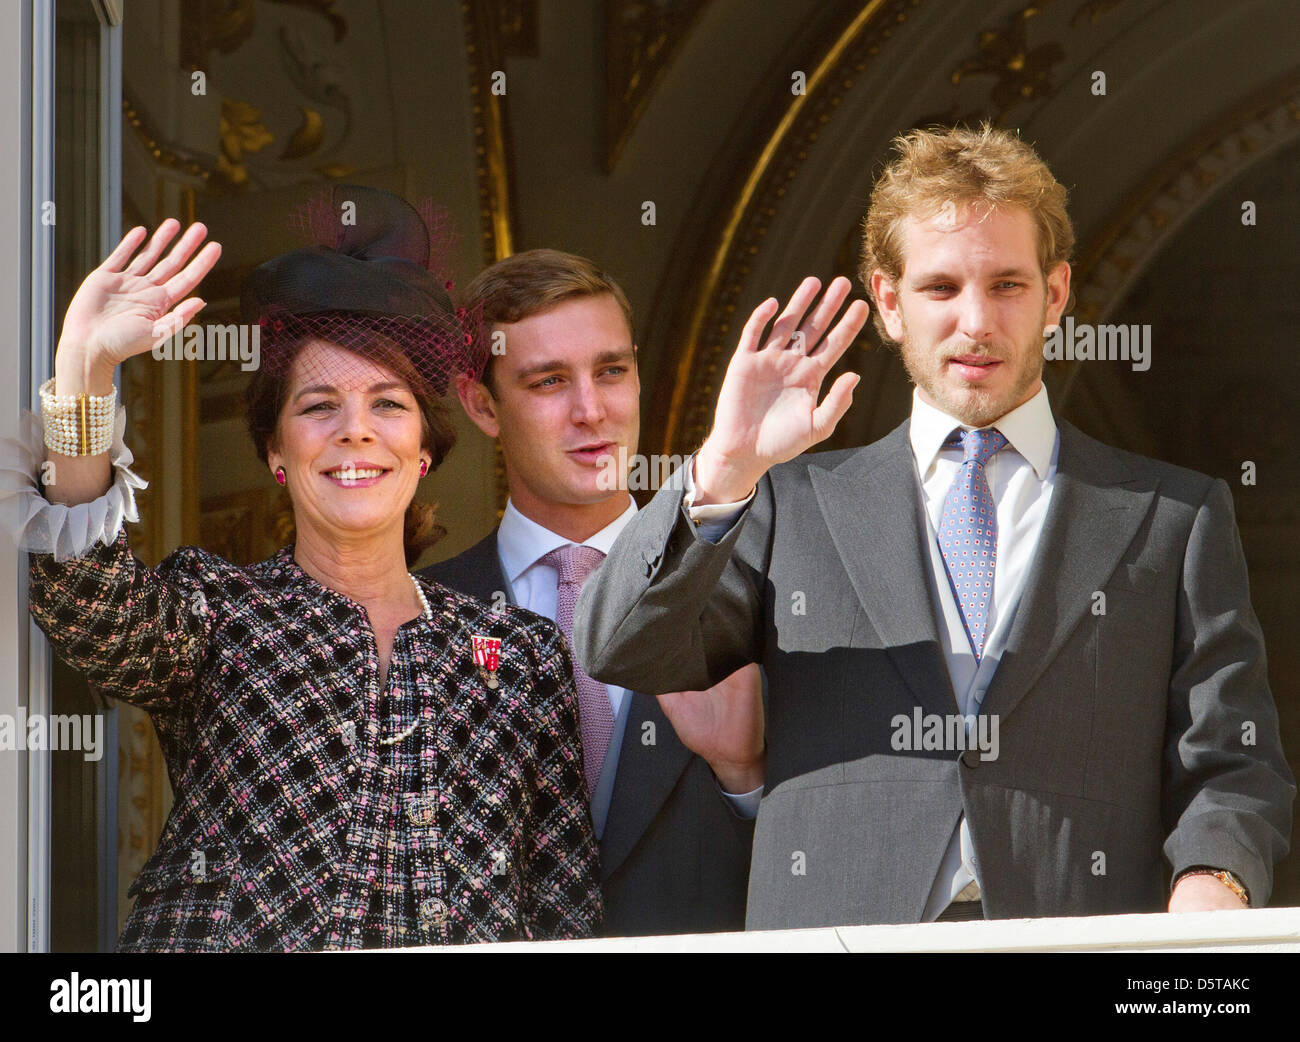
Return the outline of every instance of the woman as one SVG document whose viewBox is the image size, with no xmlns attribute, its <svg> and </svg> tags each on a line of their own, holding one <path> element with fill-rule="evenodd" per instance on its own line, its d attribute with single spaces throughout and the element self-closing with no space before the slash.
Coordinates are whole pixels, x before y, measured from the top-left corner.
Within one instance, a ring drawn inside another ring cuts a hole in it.
<svg viewBox="0 0 1300 1042">
<path fill-rule="evenodd" d="M 407 565 L 431 537 L 432 521 L 411 506 L 419 479 L 439 464 L 455 437 L 437 399 L 450 371 L 466 367 L 466 334 L 428 264 L 428 232 L 414 210 L 386 192 L 336 187 L 334 200 L 354 203 L 356 224 L 342 225 L 333 246 L 294 251 L 252 272 L 240 297 L 246 320 L 262 323 L 262 363 L 249 389 L 249 426 L 260 456 L 291 498 L 297 541 L 263 563 L 243 569 L 197 548 L 179 549 L 152 571 L 131 556 L 121 518 L 135 520 L 130 455 L 117 437 L 110 476 L 113 367 L 191 320 L 205 304 L 190 294 L 221 254 L 197 223 L 163 256 L 180 225 L 166 220 L 141 252 L 145 229 L 135 228 L 81 287 L 70 306 L 41 408 L 55 476 L 46 503 L 26 525 L 31 559 L 31 613 L 60 653 L 105 692 L 149 710 L 166 757 L 176 800 L 156 851 L 129 890 L 136 900 L 118 950 L 311 950 L 590 935 L 600 923 L 598 868 L 581 767 L 576 700 L 566 643 L 552 623 L 521 609 L 490 607 L 409 575 Z"/>
</svg>

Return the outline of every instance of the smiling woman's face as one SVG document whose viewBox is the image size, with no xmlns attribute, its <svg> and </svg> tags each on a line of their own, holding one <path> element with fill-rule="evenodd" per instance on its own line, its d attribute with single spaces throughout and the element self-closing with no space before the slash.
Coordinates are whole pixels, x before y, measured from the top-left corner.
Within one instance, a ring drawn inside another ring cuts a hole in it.
<svg viewBox="0 0 1300 1042">
<path fill-rule="evenodd" d="M 413 498 L 420 476 L 420 461 L 430 461 L 430 452 L 422 446 L 423 421 L 419 405 L 407 382 L 382 365 L 323 341 L 314 341 L 303 347 L 293 362 L 286 398 L 267 458 L 272 472 L 283 466 L 300 539 L 318 537 L 337 542 L 370 535 L 394 537 L 401 543 L 405 511 Z"/>
</svg>

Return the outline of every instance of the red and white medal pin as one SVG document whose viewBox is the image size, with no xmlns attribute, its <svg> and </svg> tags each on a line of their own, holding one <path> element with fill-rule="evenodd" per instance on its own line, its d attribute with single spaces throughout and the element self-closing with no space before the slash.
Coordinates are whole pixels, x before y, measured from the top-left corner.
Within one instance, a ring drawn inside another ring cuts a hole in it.
<svg viewBox="0 0 1300 1042">
<path fill-rule="evenodd" d="M 501 638 L 478 635 L 472 635 L 471 639 L 472 643 L 474 661 L 480 672 L 484 677 L 484 682 L 489 689 L 496 689 L 499 684 L 496 674 L 499 664 Z"/>
</svg>

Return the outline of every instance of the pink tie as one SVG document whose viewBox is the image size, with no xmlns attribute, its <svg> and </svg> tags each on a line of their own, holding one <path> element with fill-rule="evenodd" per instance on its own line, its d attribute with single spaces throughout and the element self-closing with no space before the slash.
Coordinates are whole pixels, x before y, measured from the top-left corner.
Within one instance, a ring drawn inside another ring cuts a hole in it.
<svg viewBox="0 0 1300 1042">
<path fill-rule="evenodd" d="M 575 678 L 578 694 L 585 774 L 590 794 L 594 794 L 614 728 L 614 718 L 606 686 L 590 677 L 574 659 Z M 592 547 L 570 544 L 550 552 L 541 558 L 541 562 L 556 568 L 559 574 L 556 621 L 572 648 L 574 611 L 583 583 L 602 563 L 605 554 Z"/>
</svg>

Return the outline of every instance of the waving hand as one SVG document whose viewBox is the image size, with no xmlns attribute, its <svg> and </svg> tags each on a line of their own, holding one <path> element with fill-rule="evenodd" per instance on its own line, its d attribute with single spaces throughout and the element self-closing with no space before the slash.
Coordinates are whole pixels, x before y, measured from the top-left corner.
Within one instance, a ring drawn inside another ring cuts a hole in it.
<svg viewBox="0 0 1300 1042">
<path fill-rule="evenodd" d="M 143 227 L 132 228 L 104 261 L 85 278 L 68 308 L 55 360 L 57 393 L 106 393 L 115 366 L 176 333 L 201 310 L 205 302 L 189 295 L 215 264 L 221 253 L 220 245 L 212 241 L 193 255 L 206 236 L 206 226 L 196 223 L 191 226 L 164 257 L 162 252 L 180 229 L 179 221 L 168 219 L 160 225 L 144 249 L 132 258 L 148 234 Z"/>
<path fill-rule="evenodd" d="M 819 304 L 809 311 L 822 285 L 817 278 L 805 278 L 766 336 L 763 332 L 776 313 L 780 303 L 771 297 L 757 307 L 746 323 L 724 379 L 712 431 L 695 460 L 696 503 L 731 502 L 744 498 L 769 467 L 790 459 L 829 436 L 850 405 L 858 374 L 842 374 L 819 403 L 823 379 L 865 324 L 870 309 L 865 301 L 853 301 L 836 323 L 835 319 L 850 291 L 850 282 L 842 277 L 833 280 Z"/>
</svg>

